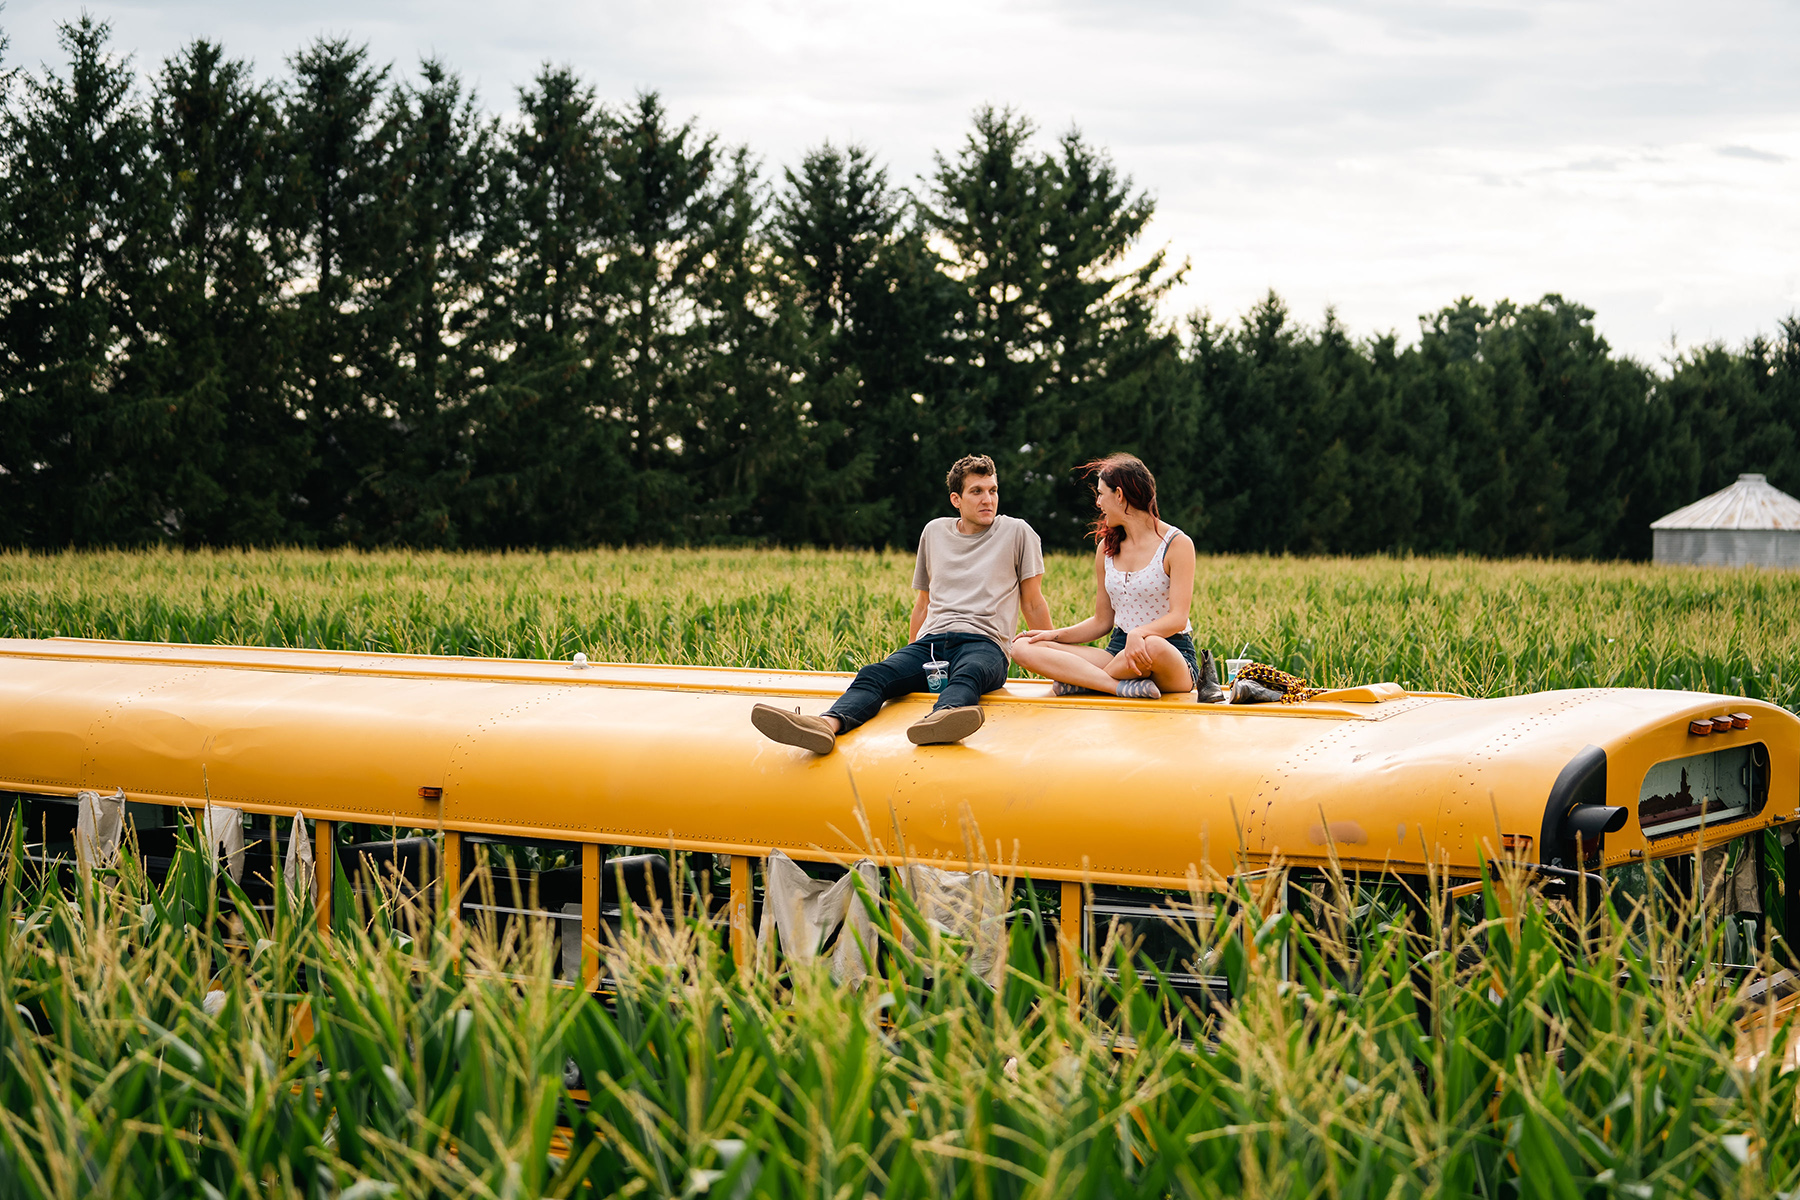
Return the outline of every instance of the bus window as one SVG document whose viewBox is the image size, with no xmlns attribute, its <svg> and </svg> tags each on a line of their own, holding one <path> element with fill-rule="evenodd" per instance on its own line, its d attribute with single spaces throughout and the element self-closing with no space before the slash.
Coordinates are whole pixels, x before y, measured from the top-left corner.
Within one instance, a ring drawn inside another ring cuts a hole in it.
<svg viewBox="0 0 1800 1200">
<path fill-rule="evenodd" d="M 1432 949 L 1430 921 L 1426 898 L 1429 894 L 1429 880 L 1415 875 L 1351 872 L 1340 876 L 1324 872 L 1296 872 L 1288 899 L 1289 908 L 1297 913 L 1303 933 L 1311 941 L 1319 964 L 1336 986 L 1358 992 L 1363 986 L 1364 958 L 1376 945 L 1403 930 L 1414 940 L 1410 951 L 1416 960 Z M 1471 927 L 1481 921 L 1481 897 L 1477 895 L 1463 899 L 1462 921 Z M 1445 918 L 1457 916 L 1454 905 Z"/>
<path fill-rule="evenodd" d="M 1641 829 L 1652 842 L 1699 828 L 1736 820 L 1760 812 L 1767 800 L 1769 784 L 1769 754 L 1765 744 L 1757 743 L 1657 763 L 1645 774 L 1636 811 Z"/>
<path fill-rule="evenodd" d="M 1083 929 L 1083 951 L 1110 978 L 1118 978 L 1115 945 L 1133 946 L 1140 975 L 1146 988 L 1158 988 L 1147 966 L 1151 965 L 1162 972 L 1171 995 L 1163 997 L 1181 1007 L 1191 1004 L 1203 1014 L 1231 1000 L 1228 981 L 1220 971 L 1217 951 L 1211 945 L 1219 907 L 1206 898 L 1151 889 L 1097 885 L 1092 888 Z"/>
</svg>

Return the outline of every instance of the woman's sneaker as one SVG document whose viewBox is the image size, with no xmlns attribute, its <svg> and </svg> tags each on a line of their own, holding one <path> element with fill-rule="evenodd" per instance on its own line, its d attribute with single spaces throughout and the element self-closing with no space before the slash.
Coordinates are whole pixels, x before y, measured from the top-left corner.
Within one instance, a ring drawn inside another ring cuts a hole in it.
<svg viewBox="0 0 1800 1200">
<path fill-rule="evenodd" d="M 1120 681 L 1117 694 L 1120 698 L 1141 699 L 1159 699 L 1162 694 L 1153 679 L 1148 678 Z"/>
</svg>

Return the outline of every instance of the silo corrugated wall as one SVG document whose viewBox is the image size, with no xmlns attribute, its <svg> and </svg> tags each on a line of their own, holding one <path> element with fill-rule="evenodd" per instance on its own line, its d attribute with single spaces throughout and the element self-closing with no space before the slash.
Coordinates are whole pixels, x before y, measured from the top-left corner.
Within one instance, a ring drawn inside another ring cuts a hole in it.
<svg viewBox="0 0 1800 1200">
<path fill-rule="evenodd" d="M 1670 530 L 1653 530 L 1653 560 L 1662 563 L 1739 567 L 1751 565 L 1782 568 L 1800 568 L 1800 531 L 1674 529 Z"/>
</svg>

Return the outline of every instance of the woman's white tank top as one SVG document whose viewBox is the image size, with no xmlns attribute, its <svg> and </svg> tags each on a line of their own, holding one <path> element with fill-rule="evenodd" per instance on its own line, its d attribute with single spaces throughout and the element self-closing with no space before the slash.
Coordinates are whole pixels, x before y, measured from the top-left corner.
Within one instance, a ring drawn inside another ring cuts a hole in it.
<svg viewBox="0 0 1800 1200">
<path fill-rule="evenodd" d="M 1113 608 L 1116 627 L 1127 632 L 1168 614 L 1170 610 L 1171 579 L 1164 565 L 1167 545 L 1182 532 L 1171 525 L 1148 564 L 1139 570 L 1128 572 L 1117 569 L 1113 556 L 1105 556 L 1105 587 Z M 1180 632 L 1191 633 L 1191 621 Z"/>
</svg>

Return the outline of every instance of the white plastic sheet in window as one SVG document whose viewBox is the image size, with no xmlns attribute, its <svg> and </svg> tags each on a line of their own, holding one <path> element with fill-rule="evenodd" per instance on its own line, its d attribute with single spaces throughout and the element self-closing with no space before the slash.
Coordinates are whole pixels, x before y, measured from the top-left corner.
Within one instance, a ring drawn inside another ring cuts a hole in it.
<svg viewBox="0 0 1800 1200">
<path fill-rule="evenodd" d="M 970 947 L 970 965 L 974 972 L 997 989 L 1005 963 L 1008 903 L 1005 884 L 989 871 L 955 872 L 917 865 L 904 868 L 902 880 L 929 928 L 938 933 L 966 940 Z M 903 932 L 903 944 L 910 949 L 917 949 L 910 927 Z"/>
<path fill-rule="evenodd" d="M 835 982 L 859 982 L 869 974 L 865 954 L 872 956 L 877 945 L 876 931 L 866 908 L 856 893 L 854 880 L 860 877 L 869 896 L 880 895 L 880 878 L 872 862 L 860 860 L 841 878 L 833 882 L 812 879 L 788 856 L 776 850 L 764 861 L 765 883 L 764 907 L 758 941 L 760 951 L 767 954 L 772 933 L 778 934 L 781 950 L 788 959 L 799 962 L 813 962 L 826 938 L 843 925 L 832 954 L 831 973 Z"/>
<path fill-rule="evenodd" d="M 203 831 L 209 859 L 215 871 L 223 864 L 234 882 L 241 882 L 245 850 L 242 811 L 228 806 L 207 805 L 203 821 Z"/>
<path fill-rule="evenodd" d="M 78 793 L 78 814 L 75 843 L 78 868 L 84 871 L 111 866 L 116 859 L 122 839 L 126 798 L 121 788 L 112 796 L 104 796 L 90 790 Z"/>
<path fill-rule="evenodd" d="M 582 904 L 578 902 L 566 902 L 561 907 L 562 920 L 557 921 L 560 952 L 561 978 L 578 981 L 581 977 L 582 939 L 583 926 L 582 917 Z"/>
<path fill-rule="evenodd" d="M 316 902 L 317 882 L 311 837 L 302 814 L 296 810 L 283 873 L 290 897 L 295 905 Z"/>
</svg>

